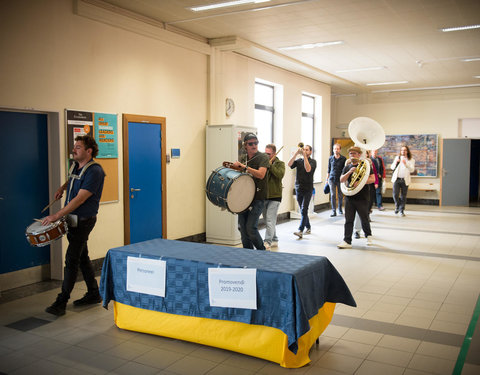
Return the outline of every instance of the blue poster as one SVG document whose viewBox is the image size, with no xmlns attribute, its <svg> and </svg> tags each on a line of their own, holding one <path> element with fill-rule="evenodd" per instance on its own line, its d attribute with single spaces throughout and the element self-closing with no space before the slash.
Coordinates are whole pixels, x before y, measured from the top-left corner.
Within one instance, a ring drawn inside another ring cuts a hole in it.
<svg viewBox="0 0 480 375">
<path fill-rule="evenodd" d="M 95 138 L 97 141 L 99 148 L 99 152 L 96 158 L 118 158 L 117 131 L 117 114 L 110 114 L 94 113 L 94 120 Z"/>
</svg>

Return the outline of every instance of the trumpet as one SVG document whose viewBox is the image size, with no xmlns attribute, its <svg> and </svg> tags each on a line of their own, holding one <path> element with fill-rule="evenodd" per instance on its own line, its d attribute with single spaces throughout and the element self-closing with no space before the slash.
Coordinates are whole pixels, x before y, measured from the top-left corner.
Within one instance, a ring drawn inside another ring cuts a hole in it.
<svg viewBox="0 0 480 375">
<path fill-rule="evenodd" d="M 301 142 L 298 144 L 298 148 L 302 150 L 303 150 L 304 146 L 304 144 L 305 143 Z"/>
</svg>

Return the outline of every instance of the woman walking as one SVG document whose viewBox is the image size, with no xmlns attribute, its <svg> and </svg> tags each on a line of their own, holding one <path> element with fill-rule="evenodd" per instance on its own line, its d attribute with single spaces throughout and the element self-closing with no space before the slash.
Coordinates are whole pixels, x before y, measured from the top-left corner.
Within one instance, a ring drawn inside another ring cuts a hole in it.
<svg viewBox="0 0 480 375">
<path fill-rule="evenodd" d="M 399 155 L 397 155 L 391 165 L 391 169 L 393 170 L 392 178 L 393 188 L 393 197 L 395 205 L 395 214 L 400 213 L 402 217 L 405 216 L 404 212 L 408 188 L 411 181 L 411 173 L 413 173 L 415 168 L 415 162 L 407 145 L 402 147 Z"/>
</svg>

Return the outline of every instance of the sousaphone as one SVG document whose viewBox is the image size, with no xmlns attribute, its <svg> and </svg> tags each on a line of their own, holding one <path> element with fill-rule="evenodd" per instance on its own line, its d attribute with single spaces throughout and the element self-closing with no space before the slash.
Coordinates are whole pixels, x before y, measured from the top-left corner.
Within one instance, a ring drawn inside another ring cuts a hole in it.
<svg viewBox="0 0 480 375">
<path fill-rule="evenodd" d="M 364 186 L 370 174 L 371 164 L 369 160 L 365 159 L 366 150 L 373 150 L 382 147 L 385 141 L 385 133 L 381 125 L 371 118 L 365 117 L 358 117 L 349 122 L 348 132 L 355 145 L 363 150 L 361 158 L 349 181 L 341 183 L 341 189 L 343 194 L 349 196 L 357 194 Z"/>
</svg>

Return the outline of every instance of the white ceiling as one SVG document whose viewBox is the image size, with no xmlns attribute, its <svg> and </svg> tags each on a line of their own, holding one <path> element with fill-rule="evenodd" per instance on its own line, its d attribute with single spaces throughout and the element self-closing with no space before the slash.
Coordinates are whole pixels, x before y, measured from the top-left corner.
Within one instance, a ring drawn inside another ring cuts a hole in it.
<svg viewBox="0 0 480 375">
<path fill-rule="evenodd" d="M 480 24 L 480 0 L 278 0 L 193 13 L 188 7 L 220 2 L 223 0 L 104 0 L 105 2 L 163 23 L 167 29 L 180 29 L 209 40 L 211 44 L 273 64 L 332 85 L 332 93 L 345 94 L 383 90 L 423 89 L 436 87 L 480 85 L 480 66 L 480 61 L 462 62 L 464 58 L 480 57 L 480 29 L 443 33 L 439 28 Z M 281 51 L 279 47 L 342 40 L 344 44 L 303 50 Z M 382 70 L 340 73 L 339 70 L 371 67 L 384 66 Z M 367 83 L 389 82 L 394 81 L 408 81 L 408 83 L 367 87 Z"/>
</svg>

